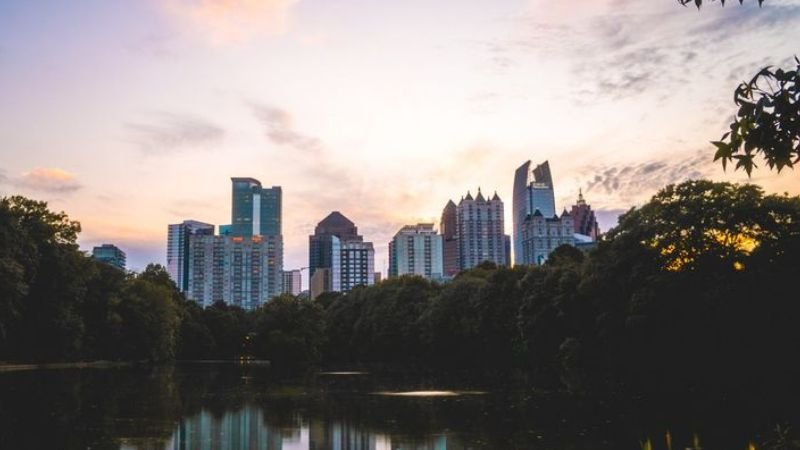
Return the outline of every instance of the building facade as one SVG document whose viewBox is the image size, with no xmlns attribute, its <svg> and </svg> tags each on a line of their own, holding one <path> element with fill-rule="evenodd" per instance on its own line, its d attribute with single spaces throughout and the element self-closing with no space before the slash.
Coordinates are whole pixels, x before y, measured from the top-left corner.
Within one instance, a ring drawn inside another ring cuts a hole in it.
<svg viewBox="0 0 800 450">
<path fill-rule="evenodd" d="M 283 274 L 283 293 L 290 294 L 294 296 L 298 296 L 302 292 L 302 287 L 301 270 L 297 269 L 296 270 L 284 271 Z"/>
<path fill-rule="evenodd" d="M 232 196 L 231 225 L 220 226 L 220 234 L 237 237 L 262 236 L 282 236 L 282 187 L 263 188 L 257 179 L 242 177 L 231 178 L 232 186 Z"/>
<path fill-rule="evenodd" d="M 582 191 L 579 191 L 579 196 L 576 204 L 572 206 L 571 215 L 573 219 L 574 229 L 574 233 L 589 237 L 592 241 L 596 241 L 599 237 L 600 233 L 600 229 L 593 210 L 591 209 L 591 205 L 587 204 L 582 194 Z"/>
<path fill-rule="evenodd" d="M 514 237 L 513 242 L 514 264 L 537 264 L 535 255 L 528 253 L 523 245 L 523 229 L 526 219 L 537 211 L 545 218 L 552 218 L 556 217 L 553 180 L 548 161 L 545 161 L 531 170 L 531 161 L 527 161 L 518 168 L 515 172 L 513 192 L 513 207 L 512 216 Z"/>
<path fill-rule="evenodd" d="M 236 177 L 231 179 L 232 185 L 231 224 L 220 226 L 220 235 L 214 235 L 214 226 L 203 222 L 187 221 L 168 226 L 167 268 L 170 275 L 184 295 L 205 307 L 219 301 L 249 309 L 256 309 L 273 297 L 283 293 L 282 189 L 276 186 L 265 190 L 257 179 Z"/>
<path fill-rule="evenodd" d="M 309 272 L 310 280 L 314 280 L 318 270 L 326 269 L 323 281 L 318 276 L 316 285 L 322 291 L 312 289 L 312 298 L 316 298 L 321 292 L 346 292 L 359 285 L 371 285 L 375 283 L 374 248 L 372 243 L 364 241 L 355 224 L 338 211 L 334 211 L 315 226 L 315 233 L 309 236 Z"/>
<path fill-rule="evenodd" d="M 551 252 L 561 245 L 568 245 L 575 246 L 576 242 L 574 234 L 573 217 L 565 210 L 560 217 L 546 217 L 537 210 L 523 220 L 522 229 L 522 251 L 532 259 L 529 265 L 541 265 L 546 262 Z"/>
<path fill-rule="evenodd" d="M 405 275 L 417 275 L 434 280 L 441 280 L 444 274 L 443 263 L 443 237 L 434 230 L 434 224 L 405 225 L 397 233 L 389 244 L 389 277 L 395 277 Z"/>
<path fill-rule="evenodd" d="M 126 270 L 126 254 L 116 246 L 111 244 L 101 244 L 103 245 L 93 247 L 92 256 L 97 260 L 123 270 Z"/>
<path fill-rule="evenodd" d="M 452 277 L 456 275 L 460 269 L 459 260 L 459 251 L 457 237 L 458 232 L 457 225 L 457 208 L 455 203 L 451 200 L 449 200 L 443 211 L 440 223 L 440 230 L 442 237 L 443 273 L 445 277 Z"/>
<path fill-rule="evenodd" d="M 195 235 L 190 237 L 189 275 L 187 296 L 205 307 L 219 301 L 251 310 L 256 309 L 272 298 L 282 293 L 283 272 L 282 267 L 283 248 L 281 238 L 274 236 L 257 236 L 243 237 L 200 235 Z"/>
<path fill-rule="evenodd" d="M 187 220 L 179 224 L 174 224 L 168 225 L 167 253 L 167 270 L 170 276 L 177 286 L 180 291 L 184 293 L 188 293 L 189 268 L 188 263 L 190 255 L 190 236 L 199 235 L 213 236 L 215 229 L 214 225 L 192 220 Z"/>
<path fill-rule="evenodd" d="M 456 218 L 459 270 L 466 270 L 474 267 L 485 261 L 493 262 L 498 265 L 503 265 L 507 264 L 506 246 L 508 238 L 504 232 L 504 209 L 503 202 L 495 192 L 491 199 L 485 199 L 479 189 L 477 195 L 474 199 L 469 192 L 458 204 L 456 208 Z"/>
</svg>

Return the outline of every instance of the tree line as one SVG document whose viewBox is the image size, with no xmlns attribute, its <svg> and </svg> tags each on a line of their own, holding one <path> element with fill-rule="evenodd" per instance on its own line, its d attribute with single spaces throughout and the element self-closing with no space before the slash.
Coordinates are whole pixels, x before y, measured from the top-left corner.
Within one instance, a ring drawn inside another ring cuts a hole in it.
<svg viewBox="0 0 800 450">
<path fill-rule="evenodd" d="M 167 361 L 178 359 L 233 359 L 244 356 L 268 359 L 280 367 L 306 367 L 310 365 L 395 364 L 412 367 L 522 373 L 535 386 L 581 393 L 623 389 L 636 392 L 764 389 L 790 385 L 800 373 L 796 355 L 800 349 L 800 300 L 796 276 L 800 273 L 800 197 L 765 195 L 758 186 L 691 181 L 664 188 L 642 207 L 629 210 L 590 254 L 567 246 L 557 249 L 543 267 L 499 267 L 486 263 L 462 273 L 449 283 L 438 284 L 419 277 L 394 278 L 344 294 L 328 293 L 313 301 L 288 295 L 276 297 L 254 312 L 218 303 L 204 309 L 183 297 L 161 266 L 149 266 L 140 274 L 128 274 L 84 256 L 75 243 L 80 227 L 62 214 L 51 213 L 43 203 L 17 197 L 2 199 L 0 211 L 0 361 L 44 361 L 88 359 Z"/>
</svg>

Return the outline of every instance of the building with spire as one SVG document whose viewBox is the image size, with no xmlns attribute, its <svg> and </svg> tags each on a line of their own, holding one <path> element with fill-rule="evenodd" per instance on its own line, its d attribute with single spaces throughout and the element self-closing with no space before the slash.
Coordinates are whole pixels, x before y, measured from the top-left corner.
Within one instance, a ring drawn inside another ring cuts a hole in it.
<svg viewBox="0 0 800 450">
<path fill-rule="evenodd" d="M 596 241 L 599 237 L 600 233 L 599 226 L 595 216 L 595 214 L 591 207 L 585 200 L 582 193 L 582 190 L 579 190 L 579 196 L 576 204 L 572 206 L 571 214 L 573 219 L 574 231 L 577 234 L 588 236 L 592 241 Z"/>
<path fill-rule="evenodd" d="M 455 209 L 456 240 L 458 253 L 458 264 L 459 270 L 466 270 L 474 267 L 485 261 L 493 262 L 498 265 L 506 265 L 509 261 L 507 250 L 509 238 L 504 231 L 504 207 L 502 201 L 496 192 L 490 199 L 485 199 L 479 187 L 477 195 L 473 198 L 470 192 L 460 200 Z"/>
</svg>

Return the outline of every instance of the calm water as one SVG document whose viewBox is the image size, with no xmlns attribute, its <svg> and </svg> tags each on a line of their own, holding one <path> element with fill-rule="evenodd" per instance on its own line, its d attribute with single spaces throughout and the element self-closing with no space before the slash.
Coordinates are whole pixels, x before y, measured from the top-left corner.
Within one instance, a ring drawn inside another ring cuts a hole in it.
<svg viewBox="0 0 800 450">
<path fill-rule="evenodd" d="M 387 373 L 317 373 L 298 378 L 278 377 L 263 367 L 241 367 L 232 365 L 183 365 L 161 368 L 47 370 L 0 373 L 0 449 L 226 449 L 312 450 L 323 449 L 536 449 L 540 450 L 639 449 L 648 438 L 654 449 L 666 449 L 668 440 L 676 450 L 699 447 L 709 450 L 747 450 L 748 444 L 772 437 L 765 433 L 786 418 L 788 413 L 756 409 L 743 403 L 709 402 L 704 406 L 680 400 L 669 406 L 664 401 L 617 405 L 577 401 L 538 395 L 507 380 L 469 382 L 455 376 Z"/>
</svg>

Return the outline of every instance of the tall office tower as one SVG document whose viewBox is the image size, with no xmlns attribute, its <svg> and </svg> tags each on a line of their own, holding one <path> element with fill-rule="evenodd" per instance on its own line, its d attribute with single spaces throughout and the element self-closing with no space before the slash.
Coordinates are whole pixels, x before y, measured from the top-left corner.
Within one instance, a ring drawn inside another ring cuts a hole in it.
<svg viewBox="0 0 800 450">
<path fill-rule="evenodd" d="M 459 202 L 456 209 L 457 238 L 459 253 L 459 266 L 460 270 L 470 269 L 485 261 L 493 262 L 498 265 L 505 265 L 507 261 L 506 252 L 506 239 L 504 231 L 504 222 L 503 203 L 496 192 L 490 200 L 485 199 L 479 189 L 477 196 L 473 199 L 470 193 Z"/>
<path fill-rule="evenodd" d="M 314 235 L 309 235 L 309 275 L 313 281 L 317 271 L 321 269 L 327 269 L 326 274 L 327 279 L 317 281 L 316 285 L 324 287 L 325 291 L 346 292 L 358 285 L 374 285 L 374 250 L 372 242 L 363 242 L 363 237 L 359 235 L 356 225 L 338 211 L 334 211 L 324 219 L 316 226 Z"/>
<path fill-rule="evenodd" d="M 251 310 L 256 309 L 273 297 L 282 293 L 283 269 L 282 264 L 283 252 L 281 236 L 251 236 L 247 237 L 233 236 L 192 235 L 190 239 L 190 249 L 188 285 L 188 297 L 206 307 L 217 301 Z"/>
<path fill-rule="evenodd" d="M 457 207 L 453 201 L 449 200 L 443 211 L 440 224 L 440 230 L 443 240 L 443 274 L 447 277 L 453 277 L 459 272 L 459 251 L 457 239 Z"/>
<path fill-rule="evenodd" d="M 514 250 L 514 264 L 535 264 L 534 255 L 526 253 L 522 243 L 522 231 L 523 223 L 527 216 L 532 215 L 538 210 L 541 215 L 546 218 L 556 217 L 553 182 L 548 160 L 530 170 L 531 161 L 527 161 L 515 171 L 513 194 L 513 212 L 512 210 L 514 240 L 513 244 Z"/>
<path fill-rule="evenodd" d="M 259 181 L 253 178 L 235 177 L 232 180 L 232 198 L 231 225 L 220 226 L 220 234 L 232 236 L 245 237 L 260 235 L 265 236 L 282 236 L 282 192 L 281 187 L 263 188 Z"/>
<path fill-rule="evenodd" d="M 594 212 L 584 199 L 581 191 L 579 191 L 579 196 L 576 205 L 573 205 L 571 214 L 573 219 L 574 228 L 574 232 L 589 237 L 593 241 L 597 240 L 600 234 L 599 227 Z"/>
<path fill-rule="evenodd" d="M 92 256 L 97 260 L 113 266 L 122 270 L 125 270 L 126 266 L 126 254 L 120 249 L 114 245 L 110 244 L 103 244 L 100 246 L 95 246 L 92 251 Z"/>
<path fill-rule="evenodd" d="M 390 256 L 390 277 L 395 277 L 410 274 L 418 275 L 430 279 L 440 280 L 443 276 L 443 237 L 435 231 L 433 224 L 404 225 L 397 233 L 389 244 Z"/>
<path fill-rule="evenodd" d="M 167 262 L 167 270 L 170 276 L 181 292 L 188 293 L 189 266 L 188 265 L 190 245 L 189 245 L 190 237 L 196 235 L 213 235 L 215 227 L 214 225 L 192 220 L 187 220 L 179 224 L 174 224 L 168 225 Z"/>
<path fill-rule="evenodd" d="M 358 235 L 358 230 L 354 223 L 337 211 L 331 213 L 316 226 L 314 234 L 309 236 L 309 276 L 312 277 L 318 268 L 330 268 L 333 263 L 332 259 L 333 251 L 332 247 L 333 242 L 330 238 L 334 236 L 341 240 L 350 241 L 359 241 L 364 239 Z"/>
<path fill-rule="evenodd" d="M 283 293 L 292 294 L 290 295 L 296 296 L 300 294 L 302 290 L 301 275 L 301 270 L 297 269 L 296 270 L 284 271 L 283 274 Z"/>
<path fill-rule="evenodd" d="M 541 265 L 545 263 L 551 252 L 561 245 L 568 245 L 575 246 L 576 242 L 572 217 L 565 209 L 560 217 L 545 217 L 537 210 L 523 220 L 522 231 L 522 240 L 523 252 L 531 257 L 533 262 L 526 264 Z"/>
</svg>

